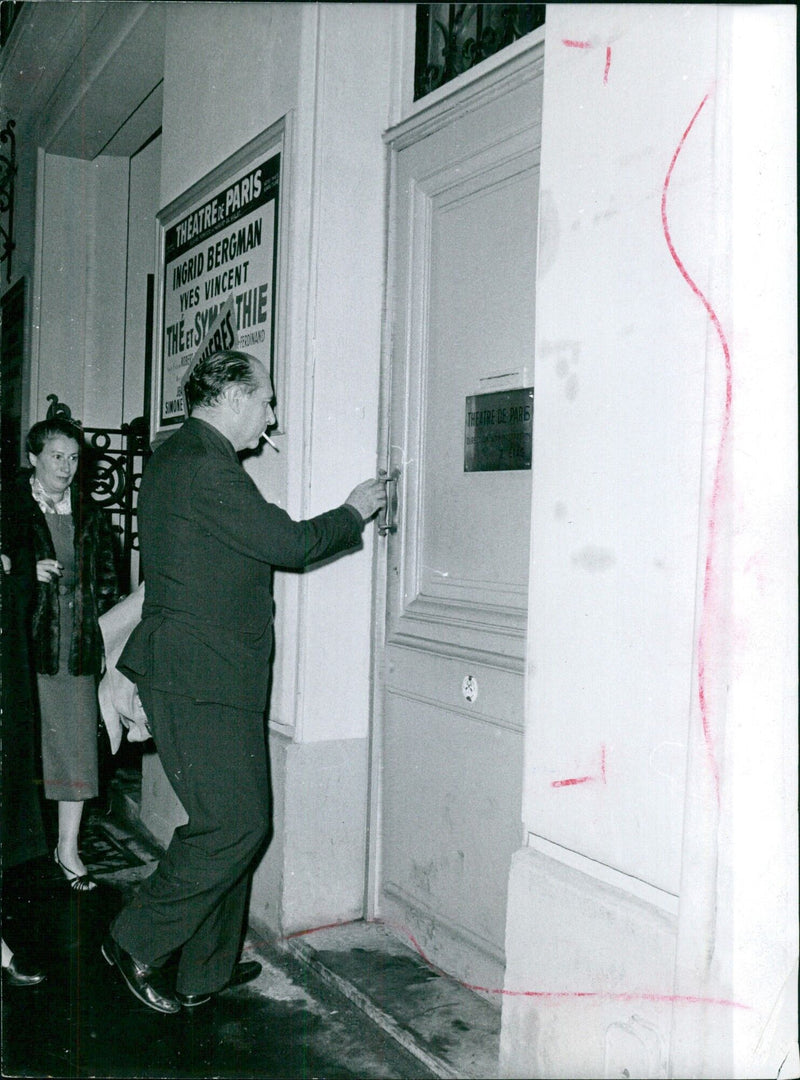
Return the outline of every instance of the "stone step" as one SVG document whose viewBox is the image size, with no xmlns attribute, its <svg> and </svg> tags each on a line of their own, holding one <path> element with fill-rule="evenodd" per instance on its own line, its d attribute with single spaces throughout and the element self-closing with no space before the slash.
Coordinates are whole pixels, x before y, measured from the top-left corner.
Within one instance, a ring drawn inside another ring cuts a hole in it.
<svg viewBox="0 0 800 1080">
<path fill-rule="evenodd" d="M 446 1080 L 487 1080 L 498 1075 L 500 1020 L 500 1008 L 428 964 L 420 955 L 380 923 L 356 922 L 289 937 L 284 946 L 334 986 L 435 1075 Z"/>
</svg>

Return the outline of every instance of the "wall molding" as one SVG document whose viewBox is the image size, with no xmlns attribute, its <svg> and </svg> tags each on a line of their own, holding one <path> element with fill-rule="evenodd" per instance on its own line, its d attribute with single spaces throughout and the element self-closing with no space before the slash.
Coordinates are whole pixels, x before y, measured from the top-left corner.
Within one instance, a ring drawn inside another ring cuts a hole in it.
<svg viewBox="0 0 800 1080">
<path fill-rule="evenodd" d="M 613 887 L 664 912 L 677 920 L 679 908 L 679 897 L 642 880 L 566 847 L 529 832 L 527 838 L 527 846 L 542 855 L 602 883 Z"/>
<path fill-rule="evenodd" d="M 384 140 L 398 150 L 433 133 L 459 117 L 512 90 L 530 78 L 530 68 L 534 66 L 534 77 L 541 79 L 544 73 L 544 26 L 502 50 L 437 90 L 414 103 L 412 114 L 384 132 Z"/>
</svg>

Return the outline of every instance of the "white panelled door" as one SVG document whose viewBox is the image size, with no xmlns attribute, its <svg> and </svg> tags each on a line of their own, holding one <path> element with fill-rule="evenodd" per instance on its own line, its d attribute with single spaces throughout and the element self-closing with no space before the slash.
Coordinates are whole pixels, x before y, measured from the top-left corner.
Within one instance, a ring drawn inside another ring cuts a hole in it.
<svg viewBox="0 0 800 1080">
<path fill-rule="evenodd" d="M 448 971 L 482 985 L 502 985 L 507 884 L 511 855 L 521 843 L 523 700 L 532 472 L 524 468 L 465 471 L 465 414 L 467 397 L 532 388 L 542 65 L 541 46 L 519 57 L 386 135 L 392 158 L 384 447 L 387 470 L 399 469 L 397 530 L 385 535 L 385 615 L 378 633 L 372 785 L 371 912 L 403 927 Z"/>
</svg>

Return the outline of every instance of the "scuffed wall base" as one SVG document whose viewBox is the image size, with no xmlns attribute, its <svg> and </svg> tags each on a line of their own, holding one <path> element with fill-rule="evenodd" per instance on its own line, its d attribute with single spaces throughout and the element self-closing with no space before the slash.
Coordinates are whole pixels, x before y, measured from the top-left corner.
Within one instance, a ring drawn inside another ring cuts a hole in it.
<svg viewBox="0 0 800 1080">
<path fill-rule="evenodd" d="M 471 989 L 487 992 L 481 996 L 495 1005 L 499 1004 L 497 990 L 503 986 L 505 959 L 489 940 L 473 933 L 437 911 L 421 903 L 418 898 L 392 885 L 384 889 L 381 899 L 380 921 L 404 944 L 410 944 L 431 963 Z"/>
<path fill-rule="evenodd" d="M 274 830 L 272 843 L 254 874 L 250 908 L 252 923 L 278 935 L 332 923 L 349 921 L 363 917 L 368 777 L 367 740 L 354 739 L 298 744 L 273 731 L 270 735 Z"/>
<path fill-rule="evenodd" d="M 508 959 L 503 1004 L 500 1055 L 500 1076 L 521 1078 L 554 1077 L 663 1077 L 667 1075 L 672 987 L 677 927 L 674 917 L 651 904 L 528 847 L 514 853 L 510 877 L 506 951 Z"/>
</svg>

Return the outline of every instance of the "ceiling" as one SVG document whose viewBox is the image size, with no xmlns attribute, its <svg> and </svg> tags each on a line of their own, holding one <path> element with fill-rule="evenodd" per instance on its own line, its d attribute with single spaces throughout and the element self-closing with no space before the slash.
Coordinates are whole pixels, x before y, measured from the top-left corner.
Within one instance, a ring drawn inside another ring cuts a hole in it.
<svg viewBox="0 0 800 1080">
<path fill-rule="evenodd" d="M 32 131 L 37 144 L 52 153 L 92 160 L 99 154 L 132 156 L 161 125 L 166 2 L 105 2 L 101 0 L 73 3 L 62 0 L 42 0 L 24 5 L 0 54 L 0 97 L 4 117 L 16 120 L 18 131 Z"/>
</svg>

